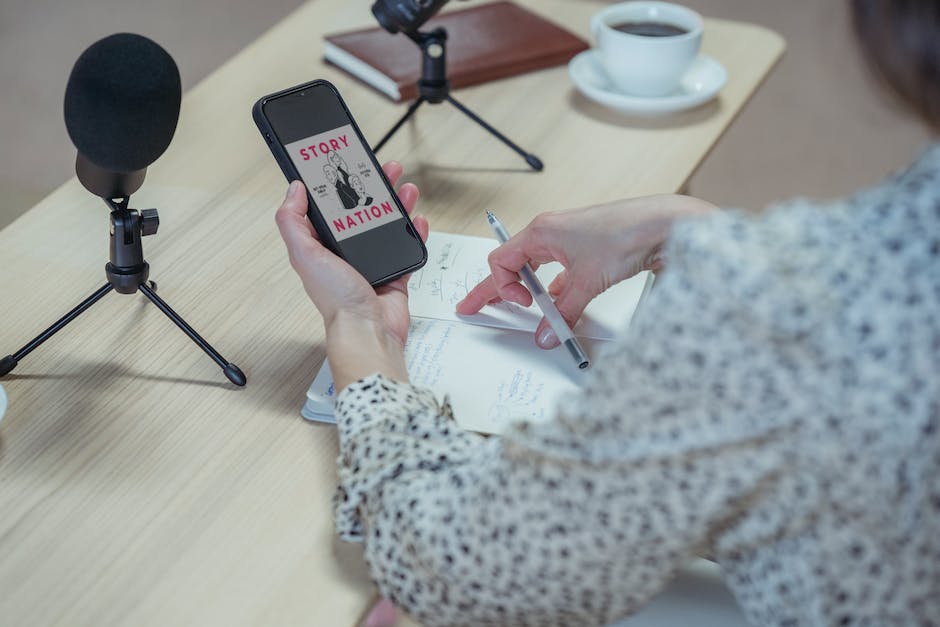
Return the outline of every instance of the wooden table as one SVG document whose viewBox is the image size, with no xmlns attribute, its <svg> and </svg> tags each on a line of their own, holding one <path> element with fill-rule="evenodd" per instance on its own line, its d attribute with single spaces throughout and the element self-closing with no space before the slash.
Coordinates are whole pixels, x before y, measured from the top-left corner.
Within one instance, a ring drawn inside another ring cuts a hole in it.
<svg viewBox="0 0 940 627">
<path fill-rule="evenodd" d="M 337 443 L 333 428 L 305 423 L 298 414 L 307 387 L 324 356 L 322 323 L 290 269 L 272 217 L 286 185 L 250 119 L 250 106 L 260 95 L 316 77 L 330 78 L 341 89 L 369 139 L 375 141 L 404 110 L 320 61 L 323 33 L 372 24 L 367 0 L 319 0 L 303 6 L 196 87 L 185 98 L 173 146 L 152 168 L 131 206 L 160 208 L 160 234 L 143 242 L 162 296 L 250 378 L 244 390 L 228 385 L 218 368 L 142 296 L 109 295 L 26 359 L 3 382 L 10 396 L 8 413 L 0 428 L 0 625 L 352 625 L 374 594 L 358 548 L 334 540 L 331 511 Z M 679 190 L 783 52 L 784 44 L 775 33 L 746 24 L 709 20 L 703 50 L 729 68 L 729 82 L 716 101 L 697 110 L 661 120 L 630 120 L 593 104 L 576 93 L 563 67 L 459 91 L 460 99 L 547 163 L 544 174 L 529 173 L 521 160 L 449 106 L 427 107 L 383 149 L 382 158 L 398 158 L 422 191 L 421 209 L 435 229 L 488 235 L 481 210 L 492 207 L 514 231 L 538 212 L 628 196 Z M 106 281 L 108 209 L 72 179 L 0 233 L 0 356 L 14 351 Z M 589 16 L 600 5 L 568 0 L 522 1 L 587 37 Z"/>
</svg>

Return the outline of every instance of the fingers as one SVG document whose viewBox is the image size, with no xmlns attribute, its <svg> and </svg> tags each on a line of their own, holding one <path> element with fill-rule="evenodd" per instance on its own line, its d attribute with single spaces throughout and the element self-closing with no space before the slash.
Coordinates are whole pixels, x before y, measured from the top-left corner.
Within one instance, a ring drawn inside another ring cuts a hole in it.
<svg viewBox="0 0 940 627">
<path fill-rule="evenodd" d="M 411 215 L 418 201 L 420 194 L 418 188 L 412 183 L 404 183 L 398 191 L 398 196 L 409 215 Z"/>
<path fill-rule="evenodd" d="M 409 215 L 411 214 L 416 204 L 419 197 L 419 190 L 413 183 L 404 183 L 398 191 L 398 196 Z M 403 173 L 403 166 L 399 163 L 395 161 L 390 161 L 383 166 L 383 170 L 392 186 L 396 186 Z"/>
<path fill-rule="evenodd" d="M 420 215 L 414 217 L 412 221 L 421 238 L 423 242 L 427 241 L 429 233 L 429 223 L 426 217 Z"/>
<path fill-rule="evenodd" d="M 531 293 L 519 281 L 517 270 L 527 263 L 535 270 L 540 265 L 523 255 L 507 254 L 503 250 L 509 243 L 507 242 L 492 252 L 488 259 L 492 274 L 471 289 L 465 298 L 456 305 L 457 314 L 470 315 L 478 312 L 483 306 L 504 300 L 517 303 L 526 307 L 531 305 L 533 301 Z M 509 259 L 511 265 L 507 268 L 503 259 Z"/>
<path fill-rule="evenodd" d="M 486 278 L 470 290 L 465 298 L 456 305 L 456 313 L 464 315 L 471 315 L 476 313 L 495 298 L 499 298 L 498 297 L 491 275 Z"/>
<path fill-rule="evenodd" d="M 300 216 L 306 217 L 307 201 L 304 184 L 299 179 L 291 182 L 287 190 L 285 197 L 277 211 L 279 214 L 283 212 Z"/>
<path fill-rule="evenodd" d="M 379 291 L 386 291 L 393 290 L 408 294 L 408 285 L 411 275 L 409 274 L 399 278 L 392 282 L 384 286 L 379 288 Z M 429 233 L 429 223 L 426 217 L 419 215 L 412 218 L 412 222 L 422 241 L 426 243 Z"/>
<path fill-rule="evenodd" d="M 396 185 L 403 173 L 403 167 L 399 162 L 393 161 L 389 161 L 383 165 L 383 171 L 393 187 Z"/>
<path fill-rule="evenodd" d="M 417 186 L 412 183 L 404 183 L 398 191 L 398 196 L 409 215 L 411 215 L 417 203 L 420 194 Z M 383 166 L 383 170 L 392 186 L 394 187 L 400 179 L 403 173 L 403 166 L 399 163 L 395 161 L 390 161 Z"/>
<path fill-rule="evenodd" d="M 548 287 L 548 293 L 554 298 L 556 298 L 564 291 L 567 280 L 567 270 L 563 269 L 552 281 Z"/>
<path fill-rule="evenodd" d="M 555 301 L 555 305 L 569 327 L 573 329 L 588 304 L 594 298 L 595 294 L 585 290 L 579 286 L 569 283 Z M 543 317 L 535 332 L 536 343 L 542 348 L 549 349 L 559 346 L 558 336 Z"/>
<path fill-rule="evenodd" d="M 519 281 L 519 271 L 528 263 L 534 272 L 543 262 L 556 261 L 551 255 L 541 249 L 530 226 L 516 235 L 490 253 L 488 260 L 494 285 L 498 296 L 507 301 L 514 302 L 526 307 L 532 304 L 532 297 L 530 293 Z"/>
<path fill-rule="evenodd" d="M 397 621 L 397 612 L 395 606 L 389 601 L 383 598 L 378 600 L 368 614 L 361 627 L 394 627 Z"/>
<path fill-rule="evenodd" d="M 293 181 L 290 185 L 285 199 L 277 210 L 275 218 L 280 232 L 289 252 L 293 252 L 309 245 L 310 241 L 316 238 L 313 228 L 306 216 L 307 208 L 307 197 L 305 187 L 301 181 Z"/>
</svg>

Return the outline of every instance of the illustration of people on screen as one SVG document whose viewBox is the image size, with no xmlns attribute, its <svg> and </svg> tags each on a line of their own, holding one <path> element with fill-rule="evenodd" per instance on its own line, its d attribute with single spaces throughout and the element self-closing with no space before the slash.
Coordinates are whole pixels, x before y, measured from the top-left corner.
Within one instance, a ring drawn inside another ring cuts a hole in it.
<svg viewBox="0 0 940 627">
<path fill-rule="evenodd" d="M 364 184 L 358 175 L 351 175 L 349 179 L 350 184 L 358 196 L 360 206 L 368 206 L 372 204 L 373 198 L 367 194 Z"/>
<path fill-rule="evenodd" d="M 345 209 L 350 209 L 359 205 L 359 196 L 353 188 L 348 182 L 348 177 L 341 177 L 335 166 L 326 163 L 323 167 L 324 175 L 329 184 L 334 186 L 335 190 L 340 201 Z M 331 155 L 336 153 L 330 153 Z"/>
<path fill-rule="evenodd" d="M 328 159 L 330 163 L 338 172 L 346 184 L 348 185 L 349 181 L 349 169 L 344 159 L 335 150 L 328 153 Z"/>
<path fill-rule="evenodd" d="M 338 179 L 338 175 L 336 170 L 331 165 L 327 164 L 323 166 L 324 176 L 329 184 L 335 187 L 337 183 Z"/>
</svg>

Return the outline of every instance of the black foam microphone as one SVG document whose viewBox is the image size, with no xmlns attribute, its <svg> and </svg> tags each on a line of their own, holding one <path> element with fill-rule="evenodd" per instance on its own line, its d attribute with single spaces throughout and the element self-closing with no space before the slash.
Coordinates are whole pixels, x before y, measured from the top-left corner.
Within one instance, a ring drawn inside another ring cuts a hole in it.
<svg viewBox="0 0 940 627">
<path fill-rule="evenodd" d="M 157 232 L 160 218 L 156 209 L 137 210 L 130 207 L 130 195 L 142 185 L 146 170 L 168 147 L 175 132 L 181 106 L 181 84 L 177 66 L 168 53 L 153 41 L 135 34 L 116 34 L 100 40 L 85 50 L 73 67 L 65 93 L 64 114 L 68 132 L 77 149 L 76 172 L 80 181 L 88 190 L 102 198 L 110 208 L 110 261 L 104 266 L 108 282 L 16 352 L 0 359 L 0 378 L 12 371 L 22 359 L 112 291 L 124 294 L 142 293 L 167 317 L 222 368 L 224 375 L 237 386 L 245 386 L 247 378 L 241 370 L 222 356 L 156 293 L 156 283 L 149 280 L 150 266 L 144 258 L 142 239 Z"/>
<path fill-rule="evenodd" d="M 86 189 L 103 198 L 126 198 L 142 185 L 146 170 L 168 147 L 176 129 L 181 103 L 181 83 L 178 68 L 172 57 L 158 44 L 140 34 L 120 33 L 99 40 L 83 52 L 74 65 L 67 84 L 64 103 L 65 122 L 69 135 L 77 149 L 76 174 Z"/>
</svg>

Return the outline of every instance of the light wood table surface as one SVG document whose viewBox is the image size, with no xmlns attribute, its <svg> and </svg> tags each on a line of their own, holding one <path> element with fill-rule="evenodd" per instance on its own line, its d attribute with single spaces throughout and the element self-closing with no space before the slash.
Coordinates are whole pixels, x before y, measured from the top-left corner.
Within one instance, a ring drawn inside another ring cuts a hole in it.
<svg viewBox="0 0 940 627">
<path fill-rule="evenodd" d="M 224 356 L 244 368 L 250 382 L 241 390 L 229 385 L 216 365 L 142 296 L 109 295 L 20 363 L 4 380 L 10 403 L 0 431 L 0 625 L 55 625 L 284 625 L 345 626 L 354 624 L 374 594 L 358 548 L 334 540 L 331 509 L 337 447 L 334 429 L 304 422 L 298 414 L 306 389 L 324 357 L 322 322 L 289 267 L 272 215 L 287 187 L 251 121 L 250 106 L 261 95 L 320 76 L 338 85 L 368 138 L 375 142 L 404 110 L 321 61 L 323 34 L 373 24 L 368 1 L 318 0 L 303 6 L 185 95 L 177 134 L 168 152 L 154 164 L 131 206 L 160 208 L 161 230 L 143 244 L 161 295 Z M 729 68 L 729 82 L 716 101 L 692 112 L 652 121 L 625 118 L 581 98 L 562 67 L 458 91 L 461 100 L 546 162 L 543 174 L 529 173 L 523 161 L 448 105 L 425 106 L 382 152 L 381 158 L 398 158 L 422 191 L 420 206 L 434 229 L 490 236 L 481 212 L 493 208 L 513 232 L 537 213 L 617 198 L 679 190 L 783 52 L 782 38 L 760 27 L 709 19 L 703 49 Z M 13 352 L 104 283 L 108 249 L 108 208 L 72 179 L 0 233 L 0 356 Z M 599 4 L 568 0 L 522 1 L 588 38 L 588 20 Z"/>
</svg>

